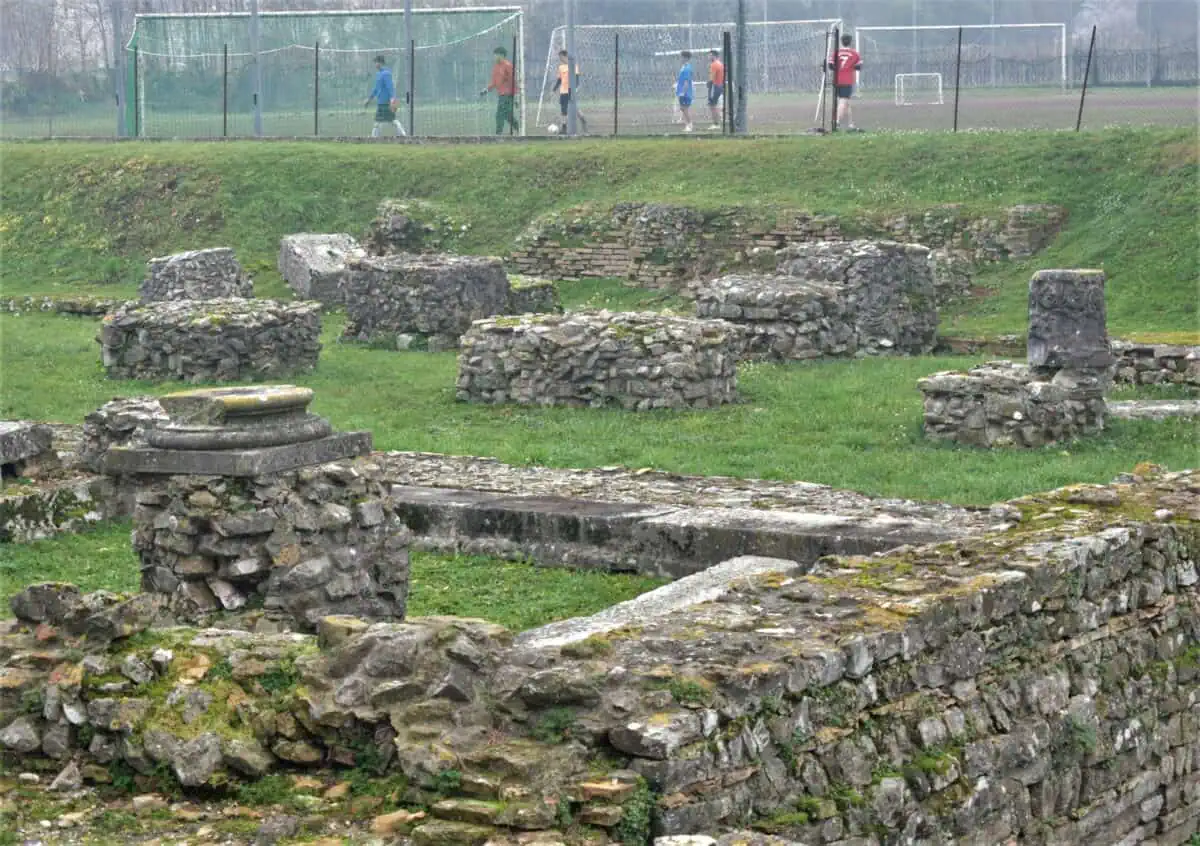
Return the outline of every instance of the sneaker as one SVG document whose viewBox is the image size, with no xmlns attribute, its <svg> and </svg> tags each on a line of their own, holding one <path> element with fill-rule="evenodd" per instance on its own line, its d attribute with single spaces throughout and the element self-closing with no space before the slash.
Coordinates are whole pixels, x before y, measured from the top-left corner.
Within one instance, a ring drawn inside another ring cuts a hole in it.
<svg viewBox="0 0 1200 846">
<path fill-rule="evenodd" d="M 718 124 L 713 124 L 709 125 L 708 130 L 711 131 L 719 131 L 722 127 Z"/>
<path fill-rule="evenodd" d="M 683 131 L 685 133 L 689 133 L 693 132 L 693 126 L 690 124 L 688 124 L 684 126 Z"/>
</svg>

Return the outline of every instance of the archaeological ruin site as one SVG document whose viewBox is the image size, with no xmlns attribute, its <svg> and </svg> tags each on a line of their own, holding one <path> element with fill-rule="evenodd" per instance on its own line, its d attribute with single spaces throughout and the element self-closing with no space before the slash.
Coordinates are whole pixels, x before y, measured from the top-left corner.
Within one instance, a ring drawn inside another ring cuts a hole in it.
<svg viewBox="0 0 1200 846">
<path fill-rule="evenodd" d="M 366 234 L 303 232 L 281 238 L 277 269 L 294 298 L 264 297 L 260 269 L 219 244 L 150 260 L 136 300 L 54 296 L 6 299 L 6 312 L 99 320 L 90 354 L 112 400 L 77 419 L 0 422 L 0 552 L 64 543 L 121 520 L 136 591 L 90 590 L 28 574 L 0 624 L 0 782 L 65 800 L 122 785 L 134 794 L 132 815 L 214 807 L 274 784 L 312 800 L 255 816 L 245 838 L 190 842 L 414 844 L 418 846 L 916 846 L 1196 846 L 1200 822 L 1200 465 L 1167 468 L 1133 455 L 1121 475 L 975 506 L 861 493 L 838 486 L 610 466 L 572 469 L 379 445 L 381 433 L 326 411 L 327 389 L 306 386 L 342 349 L 370 356 L 371 378 L 455 357 L 456 373 L 436 369 L 441 397 L 481 419 L 528 421 L 528 440 L 559 419 L 613 420 L 610 432 L 670 413 L 681 438 L 710 419 L 768 403 L 745 383 L 755 368 L 825 368 L 831 374 L 958 353 L 962 368 L 931 364 L 906 381 L 914 412 L 894 423 L 934 463 L 979 456 L 995 464 L 1087 449 L 1124 421 L 1163 427 L 1200 413 L 1200 345 L 1110 336 L 1106 270 L 1048 265 L 1039 256 L 1070 221 L 1067 207 L 1026 203 L 989 216 L 953 207 L 873 219 L 639 203 L 570 207 L 533 220 L 503 257 L 458 251 L 467 223 L 424 202 L 385 200 Z M 487 619 L 410 613 L 422 585 L 414 560 L 422 554 L 473 556 L 577 573 L 637 574 L 657 586 L 610 606 L 517 631 Z M 978 268 L 1016 262 L 1027 284 L 1025 333 L 1006 342 L 942 337 L 945 308 L 971 293 Z M 630 310 L 569 300 L 570 286 L 599 278 L 668 294 L 687 307 Z M 355 839 L 331 839 L 322 812 L 343 799 L 359 804 Z M 43 825 L 40 836 L 68 838 L 100 823 L 88 815 Z M 429 407 L 430 431 L 453 431 L 443 408 Z M 28 829 L 1 844 L 42 842 Z M 870 444 L 844 461 L 873 461 Z"/>
</svg>

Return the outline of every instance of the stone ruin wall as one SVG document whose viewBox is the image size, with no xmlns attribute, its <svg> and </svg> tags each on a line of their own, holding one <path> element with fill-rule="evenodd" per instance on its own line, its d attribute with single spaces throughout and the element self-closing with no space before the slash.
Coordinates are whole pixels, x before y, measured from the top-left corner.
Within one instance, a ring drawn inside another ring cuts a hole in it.
<svg viewBox="0 0 1200 846">
<path fill-rule="evenodd" d="M 474 321 L 504 313 L 507 309 L 511 286 L 500 259 L 443 255 L 396 254 L 382 257 L 366 256 L 350 259 L 340 288 L 347 316 L 343 339 L 396 344 L 398 336 L 420 336 L 428 339 L 430 349 L 453 349 Z"/>
<path fill-rule="evenodd" d="M 791 245 L 778 253 L 776 275 L 730 275 L 699 285 L 696 290 L 697 317 L 725 319 L 739 326 L 744 336 L 743 354 L 748 357 L 782 360 L 800 360 L 818 357 L 929 353 L 935 345 L 938 320 L 928 249 L 918 245 L 893 242 L 850 241 Z"/>
<path fill-rule="evenodd" d="M 809 845 L 911 842 L 992 846 L 1006 842 L 1186 845 L 1200 823 L 1200 534 L 1200 476 L 1190 472 L 1132 477 L 1112 486 L 1077 486 L 993 508 L 996 526 L 984 536 L 864 558 L 827 558 L 812 564 L 746 558 L 724 565 L 725 586 L 701 605 L 645 612 L 616 629 L 603 616 L 514 635 L 488 623 L 439 617 L 373 625 L 340 616 L 321 620 L 318 637 L 219 630 L 147 632 L 126 645 L 124 638 L 168 617 L 160 597 L 79 596 L 60 586 L 31 588 L 12 599 L 18 620 L 4 624 L 3 655 L 20 655 L 38 641 L 39 665 L 9 665 L 0 700 L 0 743 L 10 755 L 57 760 L 64 781 L 105 779 L 109 762 L 120 760 L 141 775 L 163 767 L 188 788 L 254 779 L 278 767 L 353 766 L 367 748 L 373 766 L 408 778 L 401 802 L 428 808 L 403 818 L 416 843 L 476 843 L 558 829 L 569 843 L 588 836 L 642 843 L 652 834 L 711 834 L 752 824 Z M 72 652 L 72 638 L 83 633 L 91 654 Z"/>
<path fill-rule="evenodd" d="M 234 297 L 241 298 L 253 298 L 253 283 L 239 264 L 232 249 L 221 247 L 187 252 L 151 259 L 147 265 L 147 277 L 140 286 L 139 295 L 142 302 L 174 302 L 182 300 L 203 300 Z"/>
<path fill-rule="evenodd" d="M 709 212 L 687 207 L 656 204 L 623 203 L 606 210 L 583 207 L 552 214 L 535 222 L 519 237 L 507 260 L 514 271 L 557 279 L 624 278 L 651 288 L 684 288 L 695 278 L 733 271 L 774 269 L 774 252 L 793 244 L 872 237 L 922 244 L 930 248 L 939 304 L 966 294 L 970 284 L 970 265 L 1033 255 L 1051 243 L 1067 219 L 1066 209 L 1047 205 L 1022 205 L 1011 208 L 1000 218 L 975 218 L 956 205 L 941 206 L 923 213 L 849 219 L 783 210 L 772 216 L 742 207 Z"/>
<path fill-rule="evenodd" d="M 1173 384 L 1200 388 L 1200 345 L 1154 344 L 1115 340 L 1110 344 L 1114 357 L 1113 378 L 1116 383 L 1141 385 L 1156 384 Z"/>
<path fill-rule="evenodd" d="M 404 618 L 408 589 L 408 530 L 399 516 L 376 466 L 366 463 L 355 466 L 334 464 L 250 479 L 195 476 L 136 477 L 133 546 L 141 561 L 143 591 L 174 596 L 180 612 L 195 620 L 220 610 L 263 609 L 268 617 L 284 621 L 289 627 L 312 631 L 318 619 L 331 614 L 349 614 L 377 620 L 396 620 Z"/>
<path fill-rule="evenodd" d="M 633 410 L 664 408 L 709 408 L 736 401 L 736 362 L 740 337 L 736 328 L 726 322 L 666 316 L 654 313 L 613 313 L 603 311 L 490 319 L 476 322 L 462 339 L 456 397 L 469 402 L 586 407 L 618 407 Z"/>
<path fill-rule="evenodd" d="M 315 369 L 320 349 L 320 304 L 311 302 L 284 302 L 230 298 L 124 305 L 104 318 L 97 341 L 101 344 L 101 361 L 110 379 L 181 380 L 193 382 L 221 382 L 269 378 Z"/>
</svg>

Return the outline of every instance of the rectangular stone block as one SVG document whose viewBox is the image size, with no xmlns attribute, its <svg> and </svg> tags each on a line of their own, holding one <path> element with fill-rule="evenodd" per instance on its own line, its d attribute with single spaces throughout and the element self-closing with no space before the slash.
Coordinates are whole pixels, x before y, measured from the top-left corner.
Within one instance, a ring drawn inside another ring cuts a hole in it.
<svg viewBox="0 0 1200 846">
<path fill-rule="evenodd" d="M 116 447 L 109 450 L 103 462 L 103 472 L 110 475 L 135 474 L 181 475 L 185 474 L 251 477 L 281 472 L 311 465 L 317 465 L 366 454 L 372 450 L 372 435 L 368 432 L 335 433 L 310 442 L 246 450 L 174 450 Z"/>
<path fill-rule="evenodd" d="M 1032 277 L 1029 290 L 1029 327 L 1027 343 L 1027 359 L 1031 367 L 1105 371 L 1113 363 L 1106 330 L 1105 275 L 1102 270 L 1041 270 Z"/>
</svg>

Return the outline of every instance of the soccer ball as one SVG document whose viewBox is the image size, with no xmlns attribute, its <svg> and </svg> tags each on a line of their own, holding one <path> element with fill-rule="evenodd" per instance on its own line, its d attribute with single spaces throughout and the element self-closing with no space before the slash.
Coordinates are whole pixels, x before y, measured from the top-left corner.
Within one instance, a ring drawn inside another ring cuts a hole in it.
<svg viewBox="0 0 1200 846">
<path fill-rule="evenodd" d="M 548 125 L 546 130 L 549 135 L 557 135 L 559 132 L 559 127 L 557 123 L 553 123 Z"/>
</svg>

